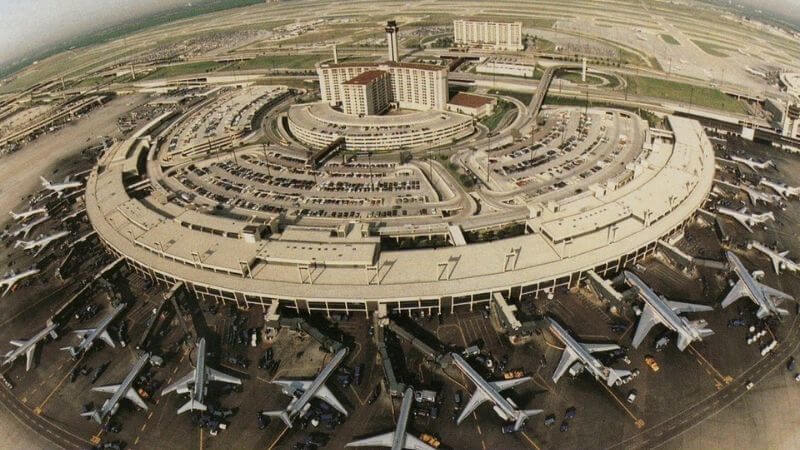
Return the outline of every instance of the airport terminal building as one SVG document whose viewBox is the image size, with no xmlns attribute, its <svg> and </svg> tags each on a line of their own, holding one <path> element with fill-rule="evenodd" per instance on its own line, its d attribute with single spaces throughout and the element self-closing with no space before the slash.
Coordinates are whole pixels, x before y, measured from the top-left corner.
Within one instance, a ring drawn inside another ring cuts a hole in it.
<svg viewBox="0 0 800 450">
<path fill-rule="evenodd" d="M 669 116 L 670 131 L 642 131 L 643 149 L 621 174 L 554 201 L 528 205 L 528 214 L 497 215 L 491 222 L 478 216 L 420 222 L 340 219 L 337 225 L 313 225 L 284 214 L 273 214 L 266 210 L 246 213 L 239 206 L 222 215 L 176 197 L 174 187 L 180 182 L 189 183 L 162 166 L 156 136 L 167 132 L 169 117 L 163 115 L 128 139 L 112 146 L 89 176 L 86 188 L 86 212 L 100 239 L 111 252 L 125 259 L 130 266 L 145 275 L 169 284 L 182 283 L 199 297 L 248 308 L 266 308 L 276 301 L 281 307 L 304 312 L 349 312 L 366 314 L 379 308 L 398 311 L 452 312 L 489 302 L 494 293 L 511 300 L 534 297 L 577 285 L 592 271 L 606 277 L 654 252 L 662 239 L 668 240 L 692 220 L 711 190 L 715 170 L 713 147 L 696 121 Z M 400 239 L 446 232 L 451 238 L 451 245 L 410 250 L 386 246 L 386 239 Z M 468 242 L 463 235 L 510 224 L 524 228 L 524 233 L 506 239 Z"/>
</svg>

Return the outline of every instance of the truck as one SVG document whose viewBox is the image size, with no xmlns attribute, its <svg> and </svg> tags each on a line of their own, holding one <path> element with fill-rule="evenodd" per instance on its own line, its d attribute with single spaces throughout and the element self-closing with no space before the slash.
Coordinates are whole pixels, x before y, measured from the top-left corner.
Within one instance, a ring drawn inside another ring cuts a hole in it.
<svg viewBox="0 0 800 450">
<path fill-rule="evenodd" d="M 441 442 L 434 435 L 426 433 L 421 433 L 420 436 L 420 440 L 434 448 L 439 448 L 441 444 Z"/>
</svg>

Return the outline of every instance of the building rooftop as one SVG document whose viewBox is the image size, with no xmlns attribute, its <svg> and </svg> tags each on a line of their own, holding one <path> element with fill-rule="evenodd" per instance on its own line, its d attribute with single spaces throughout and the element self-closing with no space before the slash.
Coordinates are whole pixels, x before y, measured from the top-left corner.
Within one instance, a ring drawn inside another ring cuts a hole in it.
<svg viewBox="0 0 800 450">
<path fill-rule="evenodd" d="M 332 64 L 323 64 L 319 66 L 323 68 L 360 67 L 372 67 L 376 68 L 376 71 L 384 67 L 388 68 L 392 67 L 424 70 L 447 71 L 447 67 L 432 64 L 412 63 L 407 63 L 386 61 L 386 62 L 371 63 L 369 62 L 356 62 Z"/>
<path fill-rule="evenodd" d="M 384 76 L 388 75 L 387 72 L 379 70 L 369 70 L 364 72 L 345 82 L 344 84 L 351 85 L 367 85 L 380 78 Z"/>
<path fill-rule="evenodd" d="M 487 104 L 493 104 L 496 100 L 490 97 L 460 92 L 453 96 L 448 103 L 458 106 L 473 108 L 478 108 Z"/>
</svg>

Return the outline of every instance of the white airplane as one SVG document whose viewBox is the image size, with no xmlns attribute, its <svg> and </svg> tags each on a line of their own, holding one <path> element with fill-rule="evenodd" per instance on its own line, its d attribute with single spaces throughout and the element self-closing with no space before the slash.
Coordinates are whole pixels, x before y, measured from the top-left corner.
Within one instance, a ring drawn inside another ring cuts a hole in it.
<svg viewBox="0 0 800 450">
<path fill-rule="evenodd" d="M 714 307 L 671 301 L 656 294 L 646 283 L 633 273 L 624 270 L 624 276 L 627 283 L 636 288 L 641 298 L 645 303 L 632 344 L 637 349 L 651 328 L 659 322 L 678 334 L 677 345 L 678 349 L 682 351 L 691 343 L 702 339 L 713 334 L 711 329 L 705 328 L 708 323 L 704 320 L 690 321 L 678 314 L 686 312 L 698 312 L 711 311 Z"/>
<path fill-rule="evenodd" d="M 25 250 L 30 250 L 38 248 L 34 255 L 35 256 L 42 252 L 50 243 L 60 239 L 69 235 L 70 231 L 60 231 L 45 237 L 40 236 L 39 239 L 31 241 L 23 240 L 17 240 L 15 243 L 15 247 L 21 247 Z"/>
<path fill-rule="evenodd" d="M 30 232 L 37 226 L 49 220 L 50 216 L 46 214 L 38 218 L 34 219 L 27 223 L 22 226 L 16 230 L 8 233 L 8 237 L 9 236 L 16 238 L 21 235 L 23 238 L 27 238 Z"/>
<path fill-rule="evenodd" d="M 592 374 L 595 378 L 605 381 L 608 386 L 620 383 L 622 378 L 630 375 L 631 371 L 610 368 L 605 366 L 596 358 L 591 353 L 610 351 L 620 349 L 620 346 L 615 344 L 604 344 L 582 343 L 577 341 L 563 328 L 554 320 L 548 316 L 550 327 L 550 331 L 560 340 L 566 345 L 561 359 L 552 377 L 553 382 L 556 383 L 567 371 L 576 362 L 580 364 Z"/>
<path fill-rule="evenodd" d="M 316 397 L 322 400 L 346 416 L 348 415 L 347 411 L 344 407 L 333 394 L 324 384 L 327 379 L 333 372 L 344 358 L 347 352 L 347 348 L 343 348 L 338 351 L 327 365 L 322 370 L 313 381 L 289 380 L 276 380 L 271 383 L 282 386 L 282 392 L 293 398 L 285 410 L 277 411 L 266 411 L 261 413 L 265 415 L 275 417 L 279 417 L 288 427 L 292 428 L 292 420 L 297 416 L 304 411 L 312 397 Z M 303 393 L 298 397 L 294 394 L 299 391 Z"/>
<path fill-rule="evenodd" d="M 775 191 L 778 194 L 787 199 L 793 196 L 796 197 L 800 197 L 800 187 L 789 186 L 785 184 L 772 181 L 765 178 L 762 178 L 759 183 L 768 187 Z"/>
<path fill-rule="evenodd" d="M 514 431 L 521 429 L 528 417 L 539 414 L 543 411 L 537 409 L 525 410 L 520 410 L 510 398 L 505 398 L 499 393 L 530 380 L 529 376 L 509 380 L 487 381 L 459 355 L 455 353 L 451 353 L 454 363 L 459 369 L 476 387 L 475 391 L 457 420 L 458 425 L 483 402 L 490 401 L 496 414 L 506 421 L 514 421 Z"/>
<path fill-rule="evenodd" d="M 136 379 L 149 360 L 151 354 L 145 353 L 140 356 L 124 379 L 120 384 L 94 387 L 90 390 L 97 392 L 112 394 L 112 397 L 104 402 L 100 409 L 96 409 L 87 412 L 81 413 L 81 416 L 93 418 L 98 424 L 102 424 L 106 418 L 114 415 L 117 411 L 119 407 L 119 403 L 123 397 L 128 399 L 141 409 L 148 410 L 148 407 L 136 391 L 133 384 Z"/>
<path fill-rule="evenodd" d="M 33 365 L 34 355 L 38 343 L 44 339 L 49 335 L 54 339 L 58 337 L 55 331 L 57 324 L 49 322 L 47 326 L 31 338 L 27 340 L 11 340 L 10 343 L 17 348 L 8 352 L 4 355 L 5 359 L 2 364 L 4 365 L 12 363 L 20 356 L 24 354 L 26 355 L 26 371 L 29 371 Z"/>
<path fill-rule="evenodd" d="M 40 176 L 42 187 L 55 193 L 56 193 L 59 198 L 63 195 L 66 190 L 71 189 L 82 187 L 83 183 L 79 181 L 70 181 L 68 176 L 62 183 L 52 183 L 42 176 Z"/>
<path fill-rule="evenodd" d="M 793 297 L 783 292 L 760 283 L 757 279 L 764 275 L 763 271 L 755 271 L 751 274 L 744 266 L 736 255 L 729 251 L 725 253 L 730 265 L 739 278 L 739 280 L 723 300 L 722 307 L 725 308 L 737 300 L 743 297 L 748 297 L 759 307 L 756 316 L 760 319 L 770 315 L 789 315 L 788 311 L 777 306 L 785 300 L 794 300 Z"/>
<path fill-rule="evenodd" d="M 751 158 L 745 158 L 733 155 L 730 160 L 740 163 L 748 167 L 753 171 L 756 172 L 759 170 L 763 170 L 769 167 L 776 168 L 775 164 L 772 160 L 768 160 L 761 162 L 755 160 Z"/>
<path fill-rule="evenodd" d="M 41 207 L 43 208 L 30 209 L 26 211 L 20 213 L 16 213 L 13 211 L 9 211 L 9 213 L 14 219 L 18 221 L 35 215 L 42 214 L 48 214 L 48 209 Z"/>
<path fill-rule="evenodd" d="M 395 431 L 351 442 L 345 445 L 345 447 L 389 447 L 393 450 L 401 450 L 405 449 L 416 450 L 435 450 L 435 448 L 425 443 L 406 431 L 407 424 L 411 407 L 413 402 L 413 389 L 409 387 L 404 393 Z"/>
<path fill-rule="evenodd" d="M 794 273 L 800 272 L 800 264 L 788 258 L 787 256 L 789 252 L 785 251 L 778 252 L 756 241 L 749 243 L 748 248 L 754 248 L 767 256 L 771 259 L 776 274 L 780 274 L 781 269 L 789 270 Z"/>
<path fill-rule="evenodd" d="M 125 308 L 126 304 L 122 303 L 109 313 L 95 328 L 75 330 L 74 332 L 79 336 L 80 341 L 77 347 L 64 347 L 60 349 L 68 351 L 74 358 L 81 353 L 89 350 L 93 345 L 95 340 L 99 338 L 113 348 L 115 348 L 115 344 L 108 332 L 107 329 L 111 323 L 121 312 Z"/>
<path fill-rule="evenodd" d="M 188 393 L 190 397 L 189 401 L 177 410 L 178 415 L 191 410 L 206 411 L 207 407 L 203 403 L 207 388 L 208 381 L 216 381 L 240 385 L 242 380 L 207 367 L 205 363 L 206 351 L 206 340 L 202 337 L 197 346 L 196 361 L 195 368 L 188 374 L 179 380 L 164 389 L 160 395 L 164 395 L 176 391 L 180 394 Z"/>
<path fill-rule="evenodd" d="M 781 199 L 776 195 L 763 192 L 755 189 L 748 186 L 743 185 L 738 187 L 747 194 L 752 205 L 756 206 L 760 200 L 764 205 L 771 204 Z"/>
<path fill-rule="evenodd" d="M 21 280 L 28 277 L 39 273 L 40 269 L 32 268 L 18 274 L 13 272 L 8 273 L 0 282 L 0 287 L 6 287 L 5 291 L 3 292 L 2 296 L 4 296 L 10 292 L 14 285 Z"/>
<path fill-rule="evenodd" d="M 738 222 L 749 231 L 752 231 L 752 226 L 759 223 L 764 223 L 770 220 L 775 220 L 773 212 L 768 212 L 759 214 L 751 213 L 747 213 L 747 208 L 742 207 L 739 211 L 720 206 L 717 210 L 718 213 L 731 217 Z"/>
</svg>

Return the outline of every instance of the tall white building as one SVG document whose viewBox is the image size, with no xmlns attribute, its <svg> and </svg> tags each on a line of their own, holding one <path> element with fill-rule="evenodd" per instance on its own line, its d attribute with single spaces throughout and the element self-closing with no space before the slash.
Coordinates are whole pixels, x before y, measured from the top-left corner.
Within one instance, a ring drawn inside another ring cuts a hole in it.
<svg viewBox="0 0 800 450">
<path fill-rule="evenodd" d="M 516 51 L 523 50 L 522 39 L 522 26 L 521 22 L 499 22 L 454 20 L 454 42 L 456 45 L 477 46 L 499 50 L 507 50 Z"/>
<path fill-rule="evenodd" d="M 372 71 L 381 71 L 388 72 L 389 89 L 388 96 L 389 103 L 401 108 L 424 110 L 443 110 L 447 109 L 448 93 L 448 68 L 435 65 L 392 62 L 384 63 L 359 63 L 323 64 L 317 67 L 322 99 L 333 106 L 344 106 L 345 100 L 345 84 L 365 72 Z"/>
</svg>

